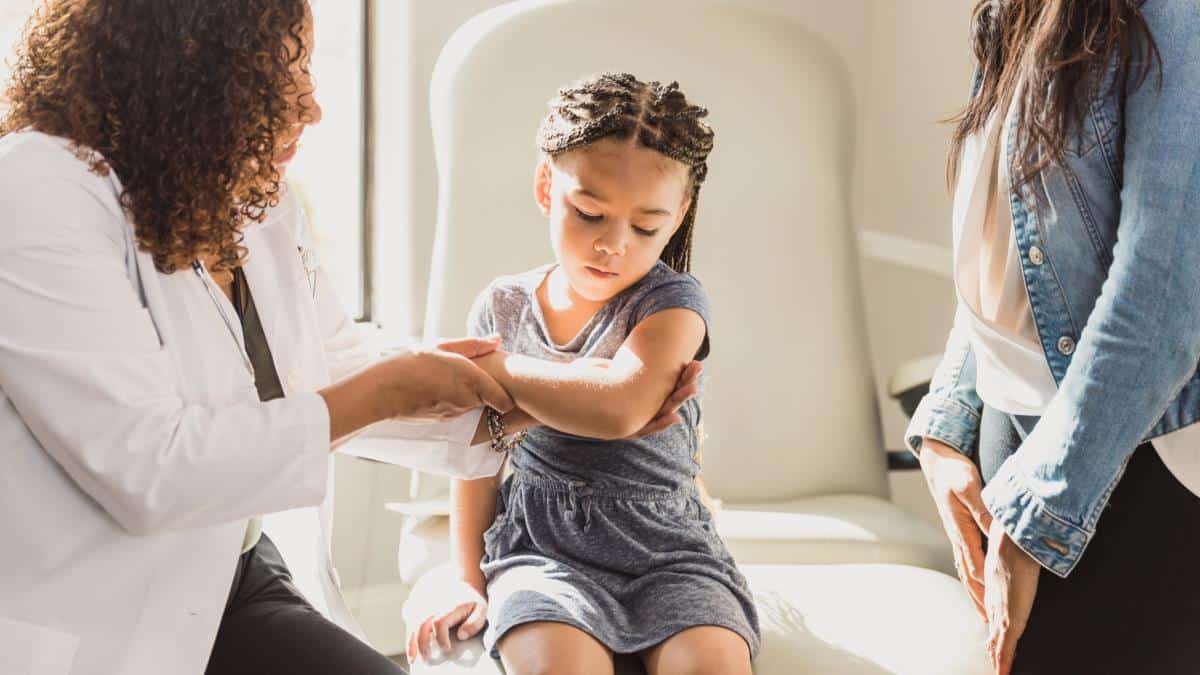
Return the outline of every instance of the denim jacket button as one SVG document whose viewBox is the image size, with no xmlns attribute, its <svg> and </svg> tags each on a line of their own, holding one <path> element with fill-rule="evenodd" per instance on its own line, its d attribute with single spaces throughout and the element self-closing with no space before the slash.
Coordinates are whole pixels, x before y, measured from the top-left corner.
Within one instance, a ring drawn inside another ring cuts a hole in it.
<svg viewBox="0 0 1200 675">
<path fill-rule="evenodd" d="M 1076 345 L 1074 339 L 1068 336 L 1061 336 L 1057 343 L 1057 348 L 1060 353 L 1064 355 L 1070 355 L 1074 352 Z"/>
<path fill-rule="evenodd" d="M 1029 250 L 1029 257 L 1032 264 L 1036 266 L 1042 265 L 1044 261 L 1044 255 L 1041 249 L 1036 246 L 1032 246 Z"/>
</svg>

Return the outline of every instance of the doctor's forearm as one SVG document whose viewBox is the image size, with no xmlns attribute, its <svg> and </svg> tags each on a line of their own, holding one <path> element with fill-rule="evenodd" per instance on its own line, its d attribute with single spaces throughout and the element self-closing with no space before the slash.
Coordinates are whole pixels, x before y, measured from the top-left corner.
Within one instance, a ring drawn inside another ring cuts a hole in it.
<svg viewBox="0 0 1200 675">
<path fill-rule="evenodd" d="M 384 399 L 380 394 L 377 378 L 371 377 L 368 370 L 357 375 L 346 378 L 317 392 L 324 398 L 329 413 L 331 450 L 335 442 L 364 428 L 389 417 L 381 404 Z"/>
</svg>

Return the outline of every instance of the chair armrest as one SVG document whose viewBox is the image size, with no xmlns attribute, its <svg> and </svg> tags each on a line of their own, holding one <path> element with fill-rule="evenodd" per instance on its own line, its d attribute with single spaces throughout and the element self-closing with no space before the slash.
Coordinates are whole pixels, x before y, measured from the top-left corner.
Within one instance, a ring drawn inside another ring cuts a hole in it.
<svg viewBox="0 0 1200 675">
<path fill-rule="evenodd" d="M 889 471 L 897 471 L 920 470 L 919 459 L 907 450 L 887 450 L 887 463 Z"/>
<path fill-rule="evenodd" d="M 389 502 L 385 504 L 386 510 L 403 515 L 421 517 L 450 516 L 451 507 L 448 497 L 430 499 L 398 502 Z"/>
<path fill-rule="evenodd" d="M 912 417 L 921 399 L 928 393 L 931 380 L 936 369 L 942 358 L 942 354 L 935 354 L 904 362 L 897 367 L 889 379 L 887 391 L 890 398 L 898 401 L 902 409 L 908 417 Z"/>
</svg>

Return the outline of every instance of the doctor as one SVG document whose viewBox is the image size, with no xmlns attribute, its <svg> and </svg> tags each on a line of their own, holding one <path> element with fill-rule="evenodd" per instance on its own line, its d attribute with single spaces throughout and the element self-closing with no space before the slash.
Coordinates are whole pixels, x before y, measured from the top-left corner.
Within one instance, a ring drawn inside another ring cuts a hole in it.
<svg viewBox="0 0 1200 675">
<path fill-rule="evenodd" d="M 382 460 L 438 467 L 464 477 L 494 472 L 500 463 L 480 413 L 483 405 L 504 412 L 510 432 L 531 424 L 501 388 L 469 360 L 494 348 L 490 341 L 465 340 L 373 361 L 301 239 L 302 213 L 281 180 L 305 127 L 322 118 L 308 71 L 313 22 L 305 0 L 51 0 L 31 22 L 8 92 L 12 108 L 0 124 L 0 579 L 0 674 L 129 675 L 256 673 L 400 673 L 400 668 L 365 645 L 339 594 L 329 554 L 330 452 L 340 440 L 387 419 L 396 452 Z M 298 523 L 313 522 L 313 537 L 276 546 L 258 517 L 278 512 Z M 679 421 L 673 410 L 695 391 L 693 365 L 644 434 Z M 292 577 L 284 558 L 313 563 Z"/>
</svg>

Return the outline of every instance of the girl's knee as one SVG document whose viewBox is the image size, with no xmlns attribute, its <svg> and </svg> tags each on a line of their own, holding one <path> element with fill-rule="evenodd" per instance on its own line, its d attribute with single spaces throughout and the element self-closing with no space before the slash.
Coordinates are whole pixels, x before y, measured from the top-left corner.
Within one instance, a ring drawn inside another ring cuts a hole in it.
<svg viewBox="0 0 1200 675">
<path fill-rule="evenodd" d="M 647 668 L 651 675 L 750 675 L 752 671 L 749 648 L 741 637 L 732 631 L 716 627 L 698 627 L 678 634 L 653 650 L 646 659 Z"/>
<path fill-rule="evenodd" d="M 661 675 L 669 674 L 674 675 L 750 675 L 752 671 L 749 658 L 746 653 L 738 653 L 732 650 L 721 650 L 720 655 L 714 654 L 714 650 L 707 650 L 703 653 L 679 657 L 668 663 L 664 663 L 659 671 Z"/>
<path fill-rule="evenodd" d="M 516 627 L 500 640 L 498 646 L 506 672 L 512 675 L 604 675 L 613 673 L 611 652 L 592 636 L 574 627 L 555 623 L 533 623 Z"/>
</svg>

